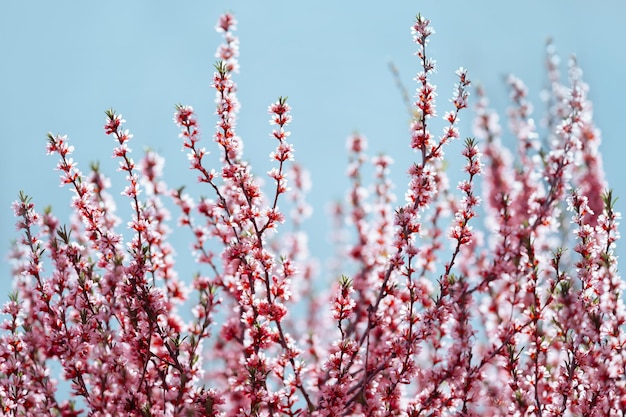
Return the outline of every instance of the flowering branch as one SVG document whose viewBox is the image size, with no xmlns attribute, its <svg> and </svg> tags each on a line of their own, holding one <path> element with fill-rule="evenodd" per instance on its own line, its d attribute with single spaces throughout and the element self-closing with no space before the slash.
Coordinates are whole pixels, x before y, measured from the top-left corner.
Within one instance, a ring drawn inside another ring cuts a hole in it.
<svg viewBox="0 0 626 417">
<path fill-rule="evenodd" d="M 15 286 L 4 308 L 0 336 L 0 414 L 14 416 L 275 416 L 308 417 L 328 416 L 545 415 L 623 416 L 626 405 L 626 312 L 615 250 L 620 216 L 602 170 L 598 132 L 577 61 L 570 61 L 568 86 L 562 85 L 555 50 L 548 45 L 549 109 L 545 133 L 536 126 L 526 86 L 512 74 L 507 80 L 511 101 L 507 124 L 518 143 L 516 159 L 502 144 L 504 139 L 497 112 L 489 108 L 484 89 L 476 88 L 474 138 L 466 138 L 462 152 L 464 177 L 455 190 L 449 187 L 445 147 L 459 136 L 459 116 L 469 105 L 470 80 L 465 69 L 460 67 L 441 135 L 434 135 L 436 86 L 431 83 L 435 65 L 426 48 L 434 32 L 428 19 L 418 15 L 412 29 L 420 66 L 408 142 L 415 152 L 403 203 L 396 203 L 389 174 L 392 158 L 382 154 L 369 159 L 365 135 L 349 136 L 347 205 L 333 207 L 338 263 L 321 272 L 337 274 L 327 286 L 308 253 L 306 218 L 311 210 L 304 199 L 309 186 L 306 172 L 296 163 L 290 136 L 291 108 L 284 96 L 268 106 L 273 144 L 267 190 L 243 155 L 243 140 L 237 133 L 239 104 L 234 76 L 239 69 L 235 18 L 228 13 L 220 17 L 215 30 L 224 34 L 213 76 L 216 123 L 212 138 L 220 157 L 213 167 L 201 142 L 198 117 L 192 106 L 176 105 L 174 117 L 190 168 L 209 195 L 195 200 L 183 187 L 171 189 L 163 179 L 163 158 L 149 149 L 138 164 L 131 158 L 131 136 L 121 115 L 108 109 L 103 131 L 117 142 L 113 153 L 126 177 L 123 194 L 133 210 L 125 231 L 121 231 L 109 180 L 95 163 L 85 176 L 72 158 L 73 148 L 65 136 L 48 134 L 47 152 L 57 156 L 61 184 L 70 186 L 74 216 L 66 226 L 47 208 L 38 213 L 31 198 L 21 191 L 13 207 L 20 236 L 10 255 Z M 191 247 L 199 270 L 189 282 L 178 278 L 169 222 L 171 204 L 180 211 L 178 225 L 192 231 Z M 61 367 L 60 377 L 70 382 L 70 391 L 60 394 L 51 369 Z M 372 182 L 365 177 L 369 163 L 374 167 Z M 191 319 L 183 319 L 186 307 L 191 307 Z"/>
</svg>

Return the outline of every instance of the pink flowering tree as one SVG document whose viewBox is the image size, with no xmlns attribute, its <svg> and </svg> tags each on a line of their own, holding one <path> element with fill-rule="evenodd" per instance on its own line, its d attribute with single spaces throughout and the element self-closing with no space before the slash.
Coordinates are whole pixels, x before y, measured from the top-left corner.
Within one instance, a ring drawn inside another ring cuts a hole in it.
<svg viewBox="0 0 626 417">
<path fill-rule="evenodd" d="M 321 282 L 308 256 L 305 233 L 307 173 L 295 163 L 289 136 L 290 106 L 283 96 L 269 106 L 274 165 L 263 185 L 242 154 L 242 140 L 236 132 L 238 48 L 233 15 L 220 17 L 217 28 L 224 35 L 212 83 L 216 96 L 216 120 L 212 148 L 220 154 L 220 165 L 209 166 L 193 108 L 178 104 L 174 117 L 191 167 L 207 196 L 198 198 L 168 186 L 161 177 L 162 157 L 149 150 L 138 164 L 131 158 L 131 137 L 120 114 L 107 110 L 104 131 L 115 143 L 114 153 L 127 184 L 122 196 L 132 207 L 132 216 L 123 224 L 116 214 L 107 179 L 95 164 L 88 175 L 79 170 L 66 136 L 48 135 L 47 152 L 57 157 L 62 183 L 72 191 L 73 220 L 63 225 L 48 208 L 38 212 L 28 196 L 21 192 L 14 206 L 20 237 L 12 252 L 14 289 L 5 307 L 0 344 L 0 414 L 10 416 L 494 416 L 626 416 L 626 366 L 623 289 L 614 252 L 619 214 L 614 209 L 615 198 L 605 183 L 598 147 L 600 140 L 577 62 L 570 62 L 568 81 L 563 84 L 552 47 L 548 48 L 549 99 L 545 130 L 537 129 L 524 83 L 511 75 L 507 80 L 512 102 L 507 118 L 518 148 L 512 152 L 502 146 L 500 123 L 480 87 L 476 91 L 474 133 L 463 143 L 464 179 L 450 188 L 444 156 L 448 143 L 459 139 L 458 119 L 469 106 L 470 79 L 462 67 L 438 136 L 431 127 L 436 117 L 435 88 L 430 79 L 435 66 L 426 48 L 433 32 L 428 20 L 418 15 L 412 29 L 419 65 L 409 144 L 416 154 L 402 202 L 396 203 L 389 177 L 389 156 L 367 157 L 365 137 L 356 133 L 348 140 L 350 186 L 345 204 L 334 207 L 336 229 L 350 232 L 336 237 L 338 261 L 332 265 L 332 283 Z M 178 226 L 191 230 L 198 273 L 189 284 L 177 278 L 168 222 L 171 210 L 178 212 Z M 375 178 L 368 184 L 363 174 L 365 165 L 373 164 Z M 59 378 L 70 382 L 70 393 L 56 390 Z"/>
</svg>

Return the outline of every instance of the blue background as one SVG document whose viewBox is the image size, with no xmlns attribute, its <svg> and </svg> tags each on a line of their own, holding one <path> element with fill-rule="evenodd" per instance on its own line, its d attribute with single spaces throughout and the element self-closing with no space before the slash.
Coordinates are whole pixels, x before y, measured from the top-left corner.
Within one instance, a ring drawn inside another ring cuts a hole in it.
<svg viewBox="0 0 626 417">
<path fill-rule="evenodd" d="M 10 205 L 21 188 L 33 197 L 39 210 L 49 204 L 66 221 L 71 194 L 68 188 L 60 189 L 55 157 L 45 156 L 46 132 L 68 134 L 81 169 L 87 173 L 90 161 L 99 160 L 114 186 L 115 195 L 124 188 L 123 174 L 115 171 L 117 163 L 110 158 L 114 142 L 103 134 L 104 110 L 111 107 L 122 113 L 134 138 L 130 144 L 138 161 L 144 147 L 151 146 L 166 157 L 165 176 L 172 188 L 195 182 L 172 120 L 175 103 L 191 104 L 198 111 L 207 149 L 215 151 L 211 138 L 214 125 L 214 94 L 210 87 L 216 48 L 222 38 L 213 30 L 219 14 L 230 9 L 236 15 L 241 46 L 241 73 L 236 76 L 242 107 L 237 131 L 245 140 L 245 153 L 261 176 L 270 168 L 268 155 L 276 144 L 269 136 L 267 106 L 280 95 L 289 97 L 294 120 L 290 127 L 297 158 L 312 173 L 313 187 L 309 200 L 316 211 L 305 227 L 316 233 L 310 237 L 313 255 L 322 258 L 329 256 L 327 202 L 341 198 L 347 186 L 345 138 L 356 129 L 368 137 L 372 154 L 385 150 L 397 161 L 392 168 L 400 197 L 406 185 L 406 169 L 415 157 L 408 149 L 408 116 L 387 64 L 393 60 L 411 94 L 416 86 L 412 79 L 419 68 L 409 29 L 417 12 L 431 19 L 436 32 L 429 45 L 429 54 L 437 60 L 438 114 L 444 115 L 454 81 L 454 70 L 463 65 L 474 83 L 482 83 L 502 118 L 508 101 L 503 77 L 511 71 L 527 82 L 539 121 L 543 111 L 538 95 L 545 84 L 544 45 L 547 37 L 552 36 L 565 63 L 570 52 L 576 54 L 584 72 L 603 139 L 602 150 L 607 177 L 619 197 L 618 210 L 625 212 L 626 186 L 623 180 L 625 71 L 626 3 L 619 1 L 599 1 L 590 6 L 588 1 L 417 1 L 355 2 L 322 0 L 314 2 L 280 1 L 264 2 L 224 1 L 184 2 L 111 0 L 106 2 L 3 2 L 0 14 L 0 140 L 0 252 L 5 253 L 16 234 Z M 187 256 L 190 233 L 176 233 L 174 243 L 182 261 Z M 4 263 L 0 270 L 0 289 L 4 297 L 10 286 L 9 266 Z M 462 162 L 454 146 L 447 150 L 452 170 L 460 170 Z M 470 136 L 470 112 L 463 113 L 461 137 Z M 179 273 L 188 278 L 195 267 L 180 261 Z M 121 214 L 128 213 L 128 204 L 116 196 Z"/>
</svg>

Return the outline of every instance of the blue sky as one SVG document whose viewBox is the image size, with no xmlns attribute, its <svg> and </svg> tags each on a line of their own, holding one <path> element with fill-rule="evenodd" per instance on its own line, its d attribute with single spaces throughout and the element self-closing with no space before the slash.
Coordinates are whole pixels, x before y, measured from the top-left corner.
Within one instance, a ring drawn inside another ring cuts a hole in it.
<svg viewBox="0 0 626 417">
<path fill-rule="evenodd" d="M 173 187 L 196 181 L 189 169 L 172 118 L 175 103 L 191 104 L 199 113 L 207 148 L 213 149 L 210 136 L 213 128 L 213 93 L 210 89 L 215 49 L 221 39 L 213 27 L 222 11 L 233 10 L 239 22 L 237 34 L 241 43 L 241 73 L 237 76 L 242 106 L 238 129 L 245 142 L 245 152 L 260 175 L 268 169 L 268 155 L 274 145 L 269 136 L 267 106 L 279 96 L 289 96 L 293 117 L 291 141 L 295 144 L 297 158 L 311 173 L 314 187 L 309 199 L 316 212 L 307 227 L 316 232 L 311 241 L 314 256 L 328 256 L 327 236 L 330 224 L 325 209 L 328 201 L 341 198 L 345 189 L 345 138 L 356 129 L 368 137 L 372 154 L 383 150 L 395 158 L 396 191 L 402 191 L 406 183 L 405 171 L 414 156 L 408 151 L 408 117 L 387 65 L 394 61 L 406 86 L 414 90 L 413 77 L 419 68 L 409 29 L 417 12 L 431 19 L 436 32 L 428 48 L 438 64 L 439 114 L 443 114 L 454 80 L 454 71 L 461 66 L 468 68 L 471 79 L 484 85 L 494 106 L 503 113 L 508 98 L 502 77 L 511 72 L 524 79 L 540 112 L 539 93 L 546 79 L 543 64 L 545 39 L 551 36 L 563 58 L 575 52 L 583 69 L 603 137 L 602 149 L 607 177 L 619 197 L 618 210 L 625 212 L 626 186 L 623 179 L 625 70 L 626 3 L 617 0 L 597 2 L 592 8 L 587 1 L 428 1 L 346 2 L 323 0 L 312 2 L 191 1 L 185 2 L 111 0 L 105 3 L 77 1 L 57 2 L 5 2 L 0 13 L 0 121 L 3 149 L 0 153 L 0 252 L 5 253 L 15 235 L 10 205 L 21 188 L 32 196 L 40 209 L 49 204 L 65 220 L 71 195 L 67 188 L 59 188 L 55 157 L 45 156 L 46 132 L 67 134 L 76 149 L 75 158 L 86 173 L 90 161 L 99 160 L 121 192 L 123 179 L 110 156 L 114 143 L 103 134 L 104 110 L 111 107 L 122 113 L 135 139 L 130 143 L 137 161 L 147 145 L 166 156 L 165 176 Z M 3 294 L 10 288 L 9 267 L 2 263 L 0 289 Z M 461 137 L 471 136 L 469 111 L 463 115 Z M 189 236 L 181 235 L 175 240 L 179 252 L 185 252 Z M 121 197 L 117 205 L 126 207 Z M 191 274 L 183 267 L 180 274 Z"/>
</svg>

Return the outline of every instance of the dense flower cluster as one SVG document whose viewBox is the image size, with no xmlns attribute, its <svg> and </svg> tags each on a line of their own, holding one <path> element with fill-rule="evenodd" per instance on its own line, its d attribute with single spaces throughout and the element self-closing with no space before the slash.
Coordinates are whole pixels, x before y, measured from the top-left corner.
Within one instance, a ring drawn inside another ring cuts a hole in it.
<svg viewBox="0 0 626 417">
<path fill-rule="evenodd" d="M 235 17 L 225 13 L 215 28 L 224 35 L 213 77 L 217 119 L 213 139 L 221 157 L 219 167 L 208 167 L 196 114 L 191 106 L 177 105 L 174 117 L 189 163 L 209 196 L 195 199 L 180 189 L 171 189 L 162 178 L 163 159 L 151 150 L 136 164 L 128 147 L 132 137 L 119 113 L 107 110 L 104 130 L 116 143 L 113 153 L 127 179 L 123 195 L 133 210 L 125 232 L 120 231 L 109 181 L 94 164 L 88 176 L 79 171 L 66 136 L 49 135 L 47 151 L 58 157 L 62 183 L 72 190 L 73 221 L 66 227 L 48 210 L 37 212 L 30 198 L 22 192 L 13 207 L 21 237 L 11 254 L 15 288 L 3 310 L 5 317 L 0 335 L 0 414 L 10 416 L 468 416 L 624 416 L 626 408 L 626 312 L 614 248 L 619 235 L 615 198 L 605 184 L 598 147 L 600 140 L 577 62 L 570 62 L 568 87 L 561 82 L 556 54 L 548 45 L 549 109 L 544 132 L 537 127 L 524 83 L 512 75 L 507 80 L 512 102 L 508 117 L 510 130 L 519 143 L 515 154 L 502 146 L 498 115 L 489 108 L 484 91 L 478 87 L 474 137 L 464 140 L 464 175 L 456 190 L 450 188 L 443 154 L 448 144 L 459 138 L 458 116 L 469 107 L 470 80 L 466 69 L 460 67 L 441 135 L 434 134 L 436 88 L 430 81 L 436 65 L 426 49 L 433 31 L 428 20 L 418 15 L 412 30 L 420 64 L 409 141 L 416 155 L 402 203 L 396 203 L 389 178 L 390 156 L 367 157 L 367 138 L 357 133 L 348 139 L 350 189 L 345 203 L 335 206 L 337 256 L 333 285 L 320 284 L 308 252 L 303 221 L 311 210 L 304 199 L 310 183 L 306 172 L 294 161 L 294 149 L 289 140 L 290 106 L 284 96 L 269 106 L 273 164 L 265 190 L 243 155 L 242 139 L 237 135 L 238 99 L 234 74 L 239 71 Z M 188 284 L 177 277 L 168 224 L 172 208 L 179 212 L 178 225 L 190 229 L 199 273 Z M 55 366 L 72 386 L 69 393 L 58 393 Z M 368 162 L 374 166 L 374 181 L 369 185 L 362 175 Z M 189 321 L 178 311 L 195 297 Z"/>
</svg>

